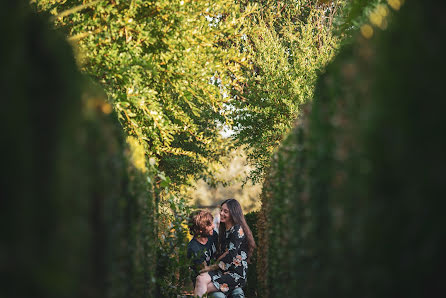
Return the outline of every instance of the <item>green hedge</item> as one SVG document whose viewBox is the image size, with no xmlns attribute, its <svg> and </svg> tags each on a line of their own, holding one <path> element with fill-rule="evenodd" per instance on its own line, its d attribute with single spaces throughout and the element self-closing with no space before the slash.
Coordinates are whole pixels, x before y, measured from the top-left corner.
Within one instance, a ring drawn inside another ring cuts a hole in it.
<svg viewBox="0 0 446 298">
<path fill-rule="evenodd" d="M 428 297 L 437 292 L 444 292 L 444 283 L 441 276 L 444 266 L 444 227 L 445 193 L 444 170 L 446 163 L 445 120 L 444 79 L 446 42 L 445 25 L 441 17 L 445 4 L 436 4 L 431 1 L 407 1 L 392 17 L 387 30 L 381 31 L 375 28 L 375 35 L 370 40 L 358 35 L 344 48 L 319 79 L 313 103 L 307 106 L 294 131 L 282 145 L 277 155 L 273 158 L 271 170 L 266 180 L 262 197 L 263 203 L 259 223 L 259 237 L 258 276 L 262 297 Z"/>
<path fill-rule="evenodd" d="M 78 72 L 71 47 L 63 36 L 50 29 L 47 19 L 34 14 L 19 0 L 0 4 L 2 45 L 0 54 L 2 106 L 1 113 L 2 135 L 1 158 L 2 162 L 0 223 L 2 236 L 0 242 L 0 277 L 2 281 L 1 297 L 151 297 L 155 295 L 156 254 L 158 243 L 155 225 L 155 208 L 153 184 L 155 172 L 146 162 L 143 151 L 135 140 L 126 139 L 110 105 L 105 102 L 101 93 Z"/>
<path fill-rule="evenodd" d="M 253 254 L 251 258 L 251 262 L 248 266 L 247 283 L 244 289 L 245 295 L 247 297 L 253 298 L 254 297 L 258 297 L 258 292 L 257 269 L 257 248 Z M 250 228 L 257 245 L 258 245 L 258 227 L 257 229 L 259 212 L 253 211 L 254 212 L 246 213 L 245 218 L 247 223 Z"/>
</svg>

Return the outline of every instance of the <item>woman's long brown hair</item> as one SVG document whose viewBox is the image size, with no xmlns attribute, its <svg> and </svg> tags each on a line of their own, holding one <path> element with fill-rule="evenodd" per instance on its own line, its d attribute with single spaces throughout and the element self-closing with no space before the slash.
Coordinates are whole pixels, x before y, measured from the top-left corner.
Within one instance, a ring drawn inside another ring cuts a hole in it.
<svg viewBox="0 0 446 298">
<path fill-rule="evenodd" d="M 234 225 L 239 225 L 242 227 L 243 231 L 247 238 L 248 244 L 248 262 L 250 262 L 250 258 L 256 246 L 254 238 L 250 229 L 245 219 L 241 206 L 237 200 L 233 199 L 228 199 L 223 202 L 220 206 L 227 204 L 228 209 L 233 221 Z M 219 226 L 219 244 L 220 252 L 222 253 L 224 252 L 223 241 L 225 237 L 226 229 L 225 223 L 221 222 Z"/>
</svg>

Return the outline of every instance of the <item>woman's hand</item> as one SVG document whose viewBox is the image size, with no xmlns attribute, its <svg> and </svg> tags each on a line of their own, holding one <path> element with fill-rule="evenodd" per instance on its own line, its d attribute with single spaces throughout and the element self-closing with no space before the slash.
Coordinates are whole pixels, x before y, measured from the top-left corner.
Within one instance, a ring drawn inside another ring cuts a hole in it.
<svg viewBox="0 0 446 298">
<path fill-rule="evenodd" d="M 213 270 L 217 270 L 219 268 L 217 264 L 212 264 L 214 265 L 206 266 L 198 272 L 201 273 L 199 274 L 206 272 L 212 271 Z"/>
</svg>

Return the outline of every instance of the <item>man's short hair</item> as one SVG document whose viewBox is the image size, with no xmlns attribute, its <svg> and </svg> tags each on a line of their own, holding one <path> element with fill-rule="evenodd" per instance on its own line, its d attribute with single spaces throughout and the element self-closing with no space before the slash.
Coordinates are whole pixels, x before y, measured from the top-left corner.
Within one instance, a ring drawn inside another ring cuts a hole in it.
<svg viewBox="0 0 446 298">
<path fill-rule="evenodd" d="M 211 213 L 207 211 L 203 210 L 199 210 L 192 213 L 189 218 L 188 225 L 190 233 L 194 236 L 202 235 L 205 231 L 206 227 L 212 225 L 213 221 L 213 217 Z"/>
</svg>

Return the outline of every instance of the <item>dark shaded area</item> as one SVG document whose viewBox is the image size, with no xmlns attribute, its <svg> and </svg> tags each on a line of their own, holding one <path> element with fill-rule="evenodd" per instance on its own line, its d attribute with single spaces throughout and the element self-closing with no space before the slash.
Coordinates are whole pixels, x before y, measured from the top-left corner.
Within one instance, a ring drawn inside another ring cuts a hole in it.
<svg viewBox="0 0 446 298">
<path fill-rule="evenodd" d="M 63 36 L 49 27 L 48 17 L 35 15 L 22 1 L 9 1 L 0 3 L 0 31 L 2 36 L 0 81 L 2 93 L 1 123 L 2 127 L 1 165 L 2 163 L 0 214 L 1 237 L 0 242 L 0 278 L 2 282 L 0 296 L 8 297 L 153 297 L 156 242 L 154 223 L 154 205 L 151 184 L 147 183 L 148 174 L 135 167 L 131 160 L 132 148 L 126 143 L 120 126 L 111 108 L 104 100 L 104 93 L 81 75 L 77 68 L 71 47 Z"/>
<path fill-rule="evenodd" d="M 446 49 L 445 25 L 440 15 L 446 5 L 429 2 L 406 1 L 402 8 L 392 16 L 389 28 L 381 32 L 375 30 L 375 36 L 368 40 L 358 35 L 344 48 L 319 79 L 313 104 L 307 107 L 295 130 L 283 144 L 264 186 L 263 208 L 259 222 L 259 267 L 259 281 L 264 297 L 428 297 L 445 292 L 443 279 L 445 241 L 445 195 L 444 170 L 446 163 L 446 126 L 443 115 L 446 105 L 443 88 L 445 61 L 442 56 Z"/>
</svg>

